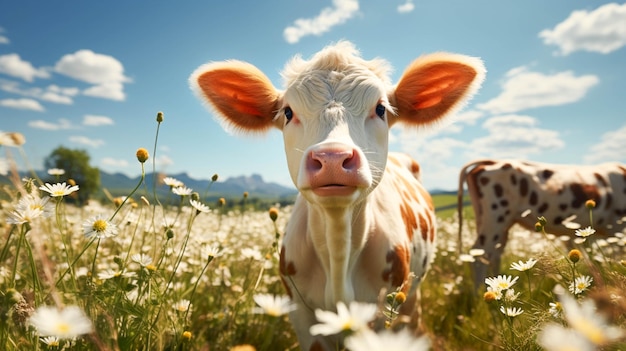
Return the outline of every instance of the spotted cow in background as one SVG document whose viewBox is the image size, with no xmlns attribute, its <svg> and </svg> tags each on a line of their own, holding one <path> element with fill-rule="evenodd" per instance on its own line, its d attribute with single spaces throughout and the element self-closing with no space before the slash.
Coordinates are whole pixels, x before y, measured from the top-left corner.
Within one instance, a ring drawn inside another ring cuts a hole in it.
<svg viewBox="0 0 626 351">
<path fill-rule="evenodd" d="M 501 255 L 507 242 L 509 228 L 516 223 L 533 231 L 538 217 L 543 216 L 547 221 L 545 228 L 546 232 L 558 235 L 574 235 L 574 230 L 565 225 L 564 221 L 571 219 L 582 227 L 593 226 L 599 236 L 609 235 L 623 230 L 626 226 L 626 166 L 615 163 L 579 166 L 569 165 L 560 165 L 512 160 L 479 160 L 465 165 L 460 172 L 458 195 L 459 237 L 462 229 L 462 199 L 466 182 L 476 218 L 477 238 L 473 247 L 485 250 L 484 259 L 489 263 L 489 267 L 479 260 L 475 264 L 475 281 L 478 285 L 483 282 L 489 268 L 490 273 L 496 275 L 499 271 Z M 585 206 L 586 200 L 595 200 L 596 206 L 593 211 L 593 223 L 590 223 L 589 211 Z"/>
<path fill-rule="evenodd" d="M 407 69 L 394 87 L 388 77 L 389 65 L 382 59 L 363 60 L 350 42 L 340 42 L 326 48 L 308 60 L 296 57 L 287 64 L 283 72 L 285 90 L 278 90 L 260 70 L 251 64 L 239 61 L 209 63 L 197 69 L 190 79 L 191 85 L 199 97 L 210 105 L 228 128 L 248 132 L 263 132 L 273 127 L 282 131 L 289 173 L 300 193 L 285 231 L 280 258 L 280 271 L 288 291 L 297 307 L 290 317 L 303 350 L 318 349 L 335 350 L 342 340 L 310 334 L 310 327 L 317 323 L 314 310 L 335 310 L 338 302 L 358 301 L 376 303 L 381 292 L 403 289 L 409 297 L 400 313 L 411 318 L 416 326 L 418 315 L 418 284 L 425 275 L 434 256 L 435 216 L 431 199 L 419 181 L 417 163 L 404 154 L 388 154 L 388 129 L 397 122 L 411 127 L 428 125 L 457 109 L 477 90 L 484 76 L 484 67 L 479 59 L 454 54 L 440 53 L 419 57 Z"/>
</svg>

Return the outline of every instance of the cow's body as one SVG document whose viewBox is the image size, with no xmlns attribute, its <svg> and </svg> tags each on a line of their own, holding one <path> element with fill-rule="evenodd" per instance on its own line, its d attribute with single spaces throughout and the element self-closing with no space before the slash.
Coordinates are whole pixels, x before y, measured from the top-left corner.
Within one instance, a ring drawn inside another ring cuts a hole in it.
<svg viewBox="0 0 626 351">
<path fill-rule="evenodd" d="M 459 55 L 435 54 L 417 59 L 405 72 L 397 86 L 392 86 L 387 77 L 388 64 L 378 59 L 368 61 L 361 59 L 351 43 L 341 42 L 322 51 L 309 60 L 294 58 L 284 69 L 285 91 L 275 89 L 268 78 L 252 65 L 236 61 L 212 63 L 201 67 L 191 76 L 191 84 L 202 99 L 209 102 L 227 125 L 246 131 L 264 131 L 273 126 L 283 131 L 289 173 L 300 193 L 287 226 L 281 249 L 280 271 L 287 290 L 298 307 L 290 316 L 302 349 L 335 349 L 342 340 L 311 335 L 310 328 L 315 322 L 315 309 L 335 310 L 337 302 L 359 301 L 376 303 L 381 292 L 403 289 L 409 297 L 401 312 L 417 322 L 417 287 L 434 256 L 435 218 L 430 197 L 418 181 L 419 165 L 404 154 L 387 155 L 388 128 L 397 121 L 416 126 L 432 123 L 456 108 L 478 88 L 484 76 L 484 68 L 479 60 Z"/>
<path fill-rule="evenodd" d="M 462 228 L 462 214 L 461 205 L 464 184 L 466 181 L 476 219 L 477 238 L 473 248 L 484 249 L 488 266 L 480 259 L 475 264 L 475 280 L 477 284 L 483 282 L 488 270 L 493 274 L 498 274 L 500 259 L 508 238 L 508 231 L 512 225 L 517 224 L 533 231 L 538 217 L 542 216 L 546 218 L 545 230 L 551 234 L 573 236 L 576 231 L 569 225 L 565 225 L 564 220 L 572 221 L 583 227 L 592 226 L 598 236 L 606 236 L 623 230 L 626 226 L 626 166 L 615 163 L 579 166 L 569 165 L 560 165 L 514 160 L 479 160 L 465 165 L 460 172 L 459 191 L 459 236 Z M 590 223 L 589 209 L 585 207 L 586 200 L 594 200 L 596 205 L 593 211 L 593 223 Z"/>
</svg>

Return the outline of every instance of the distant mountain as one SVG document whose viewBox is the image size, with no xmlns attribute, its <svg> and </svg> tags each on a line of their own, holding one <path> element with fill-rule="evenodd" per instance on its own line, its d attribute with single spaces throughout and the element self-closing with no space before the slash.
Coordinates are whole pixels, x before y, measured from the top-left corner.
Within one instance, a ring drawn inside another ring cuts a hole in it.
<svg viewBox="0 0 626 351">
<path fill-rule="evenodd" d="M 231 177 L 222 181 L 218 179 L 215 183 L 205 179 L 197 179 L 193 178 L 186 173 L 180 173 L 178 174 L 166 175 L 180 181 L 187 187 L 192 189 L 203 196 L 207 195 L 210 197 L 241 197 L 244 192 L 248 192 L 251 197 L 276 198 L 292 197 L 297 193 L 296 189 L 288 187 L 272 182 L 265 182 L 261 175 L 255 174 L 248 176 Z M 105 188 L 115 195 L 119 191 L 123 191 L 132 190 L 139 182 L 140 176 L 131 178 L 121 173 L 108 173 L 100 170 L 101 186 Z M 154 174 L 150 173 L 145 176 L 145 182 L 150 190 L 153 185 Z M 163 184 L 157 184 L 157 188 L 159 192 L 169 192 L 169 188 Z"/>
</svg>

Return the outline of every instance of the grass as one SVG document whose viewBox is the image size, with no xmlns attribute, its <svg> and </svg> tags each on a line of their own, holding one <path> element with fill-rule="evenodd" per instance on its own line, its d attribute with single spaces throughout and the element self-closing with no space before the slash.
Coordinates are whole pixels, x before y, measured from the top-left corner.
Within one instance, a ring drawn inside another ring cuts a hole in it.
<svg viewBox="0 0 626 351">
<path fill-rule="evenodd" d="M 140 183 L 128 197 L 76 207 L 67 203 L 72 194 L 68 186 L 65 195 L 53 197 L 41 190 L 38 179 L 27 179 L 4 186 L 0 203 L 0 350 L 222 350 L 263 350 L 298 350 L 297 340 L 286 316 L 280 313 L 258 313 L 255 297 L 262 294 L 282 296 L 284 292 L 279 276 L 277 247 L 291 210 L 291 206 L 277 206 L 268 213 L 268 208 L 253 208 L 246 193 L 235 208 L 216 207 L 208 211 L 197 200 L 197 194 L 173 195 L 166 201 L 154 196 L 153 187 L 168 185 Z M 578 258 L 548 234 L 513 228 L 503 257 L 502 272 L 516 283 L 504 290 L 485 292 L 485 285 L 474 287 L 470 260 L 478 259 L 458 251 L 458 219 L 454 209 L 439 212 L 438 254 L 421 288 L 423 330 L 433 350 L 557 350 L 548 344 L 540 345 L 543 333 L 554 339 L 564 331 L 581 338 L 575 349 L 621 350 L 626 348 L 623 329 L 626 325 L 626 263 L 623 255 L 624 235 L 574 245 L 580 254 Z M 471 210 L 466 208 L 464 217 L 463 248 L 471 247 L 474 236 Z M 533 267 L 526 271 L 510 270 L 512 262 L 538 260 Z M 440 195 L 433 198 L 437 207 L 456 203 L 456 195 Z M 570 286 L 585 276 L 593 280 L 574 294 L 568 292 Z M 60 311 L 70 312 L 75 306 L 86 320 L 81 326 L 79 316 L 66 321 Z M 578 312 L 585 324 L 583 329 L 574 324 L 571 315 Z M 500 308 L 523 310 L 518 316 L 507 316 Z M 594 310 L 580 312 L 577 307 L 592 303 Z M 559 285 L 565 290 L 561 299 L 554 291 Z M 53 308 L 40 320 L 45 305 Z M 574 298 L 575 305 L 567 305 L 567 297 Z"/>
</svg>

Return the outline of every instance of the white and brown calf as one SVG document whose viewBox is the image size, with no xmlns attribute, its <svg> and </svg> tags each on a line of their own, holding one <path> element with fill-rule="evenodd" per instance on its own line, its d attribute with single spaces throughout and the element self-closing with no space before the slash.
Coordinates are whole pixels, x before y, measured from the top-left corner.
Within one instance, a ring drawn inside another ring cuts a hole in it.
<svg viewBox="0 0 626 351">
<path fill-rule="evenodd" d="M 572 236 L 575 231 L 564 224 L 564 220 L 576 217 L 572 220 L 584 227 L 593 226 L 598 236 L 609 235 L 623 230 L 626 225 L 626 166 L 615 163 L 609 163 L 597 165 L 561 165 L 513 160 L 480 160 L 465 165 L 460 172 L 458 196 L 459 236 L 462 228 L 462 200 L 464 184 L 466 181 L 476 219 L 477 238 L 473 247 L 485 250 L 484 258 L 488 264 L 477 259 L 474 267 L 475 283 L 481 284 L 488 273 L 498 274 L 501 256 L 507 242 L 509 228 L 516 223 L 530 230 L 534 230 L 538 217 L 543 216 L 548 221 L 544 229 L 551 234 Z M 593 210 L 593 223 L 590 223 L 589 211 L 585 206 L 586 200 L 595 200 L 596 206 Z"/>
<path fill-rule="evenodd" d="M 458 55 L 441 53 L 420 57 L 409 66 L 395 87 L 387 77 L 389 65 L 381 59 L 363 60 L 350 42 L 341 42 L 326 48 L 308 60 L 295 56 L 283 70 L 285 90 L 277 90 L 262 72 L 251 64 L 235 61 L 209 63 L 197 69 L 189 80 L 200 99 L 209 103 L 228 127 L 248 132 L 262 132 L 274 127 L 282 131 L 289 172 L 300 193 L 285 231 L 280 258 L 280 271 L 287 290 L 298 308 L 289 315 L 303 350 L 335 349 L 341 340 L 311 336 L 309 329 L 316 321 L 314 309 L 335 310 L 337 302 L 358 301 L 376 303 L 380 293 L 404 287 L 409 298 L 402 313 L 416 319 L 418 303 L 416 290 L 434 256 L 435 218 L 431 199 L 418 179 L 419 165 L 407 156 L 399 154 L 388 155 L 388 130 L 395 123 L 418 126 L 431 124 L 457 108 L 477 90 L 484 76 L 484 67 L 479 59 Z"/>
</svg>

